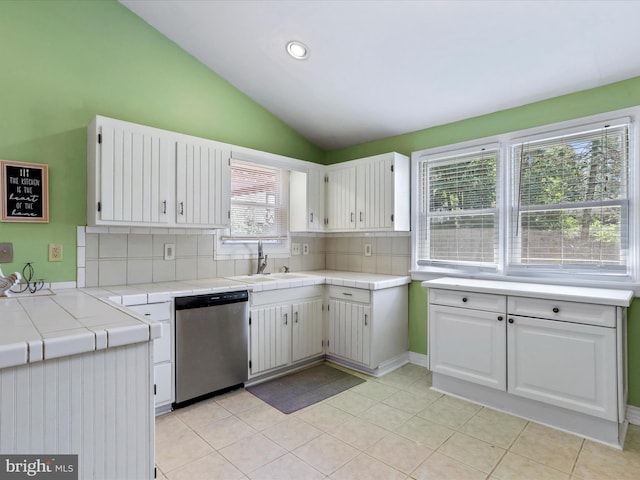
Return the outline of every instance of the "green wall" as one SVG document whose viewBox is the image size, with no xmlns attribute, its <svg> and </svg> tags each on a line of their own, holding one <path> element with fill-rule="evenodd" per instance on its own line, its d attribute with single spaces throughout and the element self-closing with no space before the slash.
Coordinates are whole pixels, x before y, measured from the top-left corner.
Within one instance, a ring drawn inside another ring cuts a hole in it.
<svg viewBox="0 0 640 480">
<path fill-rule="evenodd" d="M 86 224 L 86 128 L 96 114 L 316 162 L 324 161 L 323 152 L 114 0 L 2 1 L 0 8 L 0 159 L 48 164 L 50 181 L 50 224 L 0 223 L 0 242 L 14 242 L 14 263 L 2 265 L 5 273 L 21 269 L 26 261 L 34 262 L 37 277 L 52 281 L 76 281 L 76 226 Z M 64 262 L 51 263 L 46 260 L 50 241 L 64 244 Z"/>
</svg>

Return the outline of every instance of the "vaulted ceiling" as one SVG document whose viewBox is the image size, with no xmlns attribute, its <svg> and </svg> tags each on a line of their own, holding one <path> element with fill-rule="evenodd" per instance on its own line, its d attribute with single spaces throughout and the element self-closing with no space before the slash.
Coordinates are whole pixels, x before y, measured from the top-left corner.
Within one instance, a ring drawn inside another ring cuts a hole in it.
<svg viewBox="0 0 640 480">
<path fill-rule="evenodd" d="M 488 113 L 640 76 L 640 0 L 463 1 L 310 0 L 290 1 L 264 0 L 119 0 L 126 7 L 315 144 L 328 151 Z M 293 39 L 306 43 L 311 54 L 304 60 L 293 59 L 286 53 L 286 44 Z"/>
</svg>

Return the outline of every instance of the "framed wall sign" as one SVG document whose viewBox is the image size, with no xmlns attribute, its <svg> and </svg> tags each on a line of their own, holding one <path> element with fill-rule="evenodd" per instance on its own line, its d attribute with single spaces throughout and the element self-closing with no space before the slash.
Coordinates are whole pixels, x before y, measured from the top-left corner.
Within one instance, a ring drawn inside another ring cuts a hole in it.
<svg viewBox="0 0 640 480">
<path fill-rule="evenodd" d="M 48 165 L 0 160 L 0 201 L 2 205 L 2 222 L 23 222 L 48 223 L 49 219 L 48 190 Z"/>
</svg>

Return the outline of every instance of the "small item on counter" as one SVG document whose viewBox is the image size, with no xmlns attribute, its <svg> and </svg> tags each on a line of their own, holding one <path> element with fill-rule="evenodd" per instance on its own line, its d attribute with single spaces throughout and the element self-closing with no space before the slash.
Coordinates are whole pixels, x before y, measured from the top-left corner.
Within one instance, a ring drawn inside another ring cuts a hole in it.
<svg viewBox="0 0 640 480">
<path fill-rule="evenodd" d="M 34 269 L 31 263 L 27 262 L 23 268 L 22 272 L 22 276 L 16 272 L 13 273 L 17 274 L 20 278 L 18 280 L 22 279 L 26 281 L 22 286 L 18 287 L 18 290 L 12 289 L 11 290 L 12 293 L 22 293 L 26 292 L 35 293 L 43 288 L 44 284 L 44 279 L 38 279 L 32 282 L 34 275 Z"/>
<path fill-rule="evenodd" d="M 5 297 L 9 296 L 9 292 L 12 287 L 20 281 L 22 277 L 19 272 L 14 272 L 5 277 L 0 266 L 0 297 Z"/>
</svg>

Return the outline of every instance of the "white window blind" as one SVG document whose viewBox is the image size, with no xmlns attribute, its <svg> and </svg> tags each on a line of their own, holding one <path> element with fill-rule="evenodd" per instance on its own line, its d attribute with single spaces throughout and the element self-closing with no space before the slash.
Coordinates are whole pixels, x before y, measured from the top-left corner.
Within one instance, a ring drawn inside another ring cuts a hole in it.
<svg viewBox="0 0 640 480">
<path fill-rule="evenodd" d="M 286 180 L 286 171 L 280 168 L 232 159 L 231 164 L 231 217 L 230 236 L 226 240 L 257 239 L 255 238 L 280 240 L 287 237 L 287 217 Z"/>
<path fill-rule="evenodd" d="M 511 269 L 583 271 L 593 273 L 595 269 L 604 273 L 627 273 L 628 213 L 628 124 L 607 124 L 594 129 L 515 143 L 511 149 L 512 183 L 509 262 Z"/>
<path fill-rule="evenodd" d="M 418 165 L 419 179 L 419 199 L 417 253 L 419 265 L 443 263 L 462 263 L 496 267 L 498 258 L 497 176 L 498 152 L 497 147 L 485 148 L 462 152 L 458 155 L 450 153 L 445 157 L 431 157 L 420 160 Z"/>
</svg>

